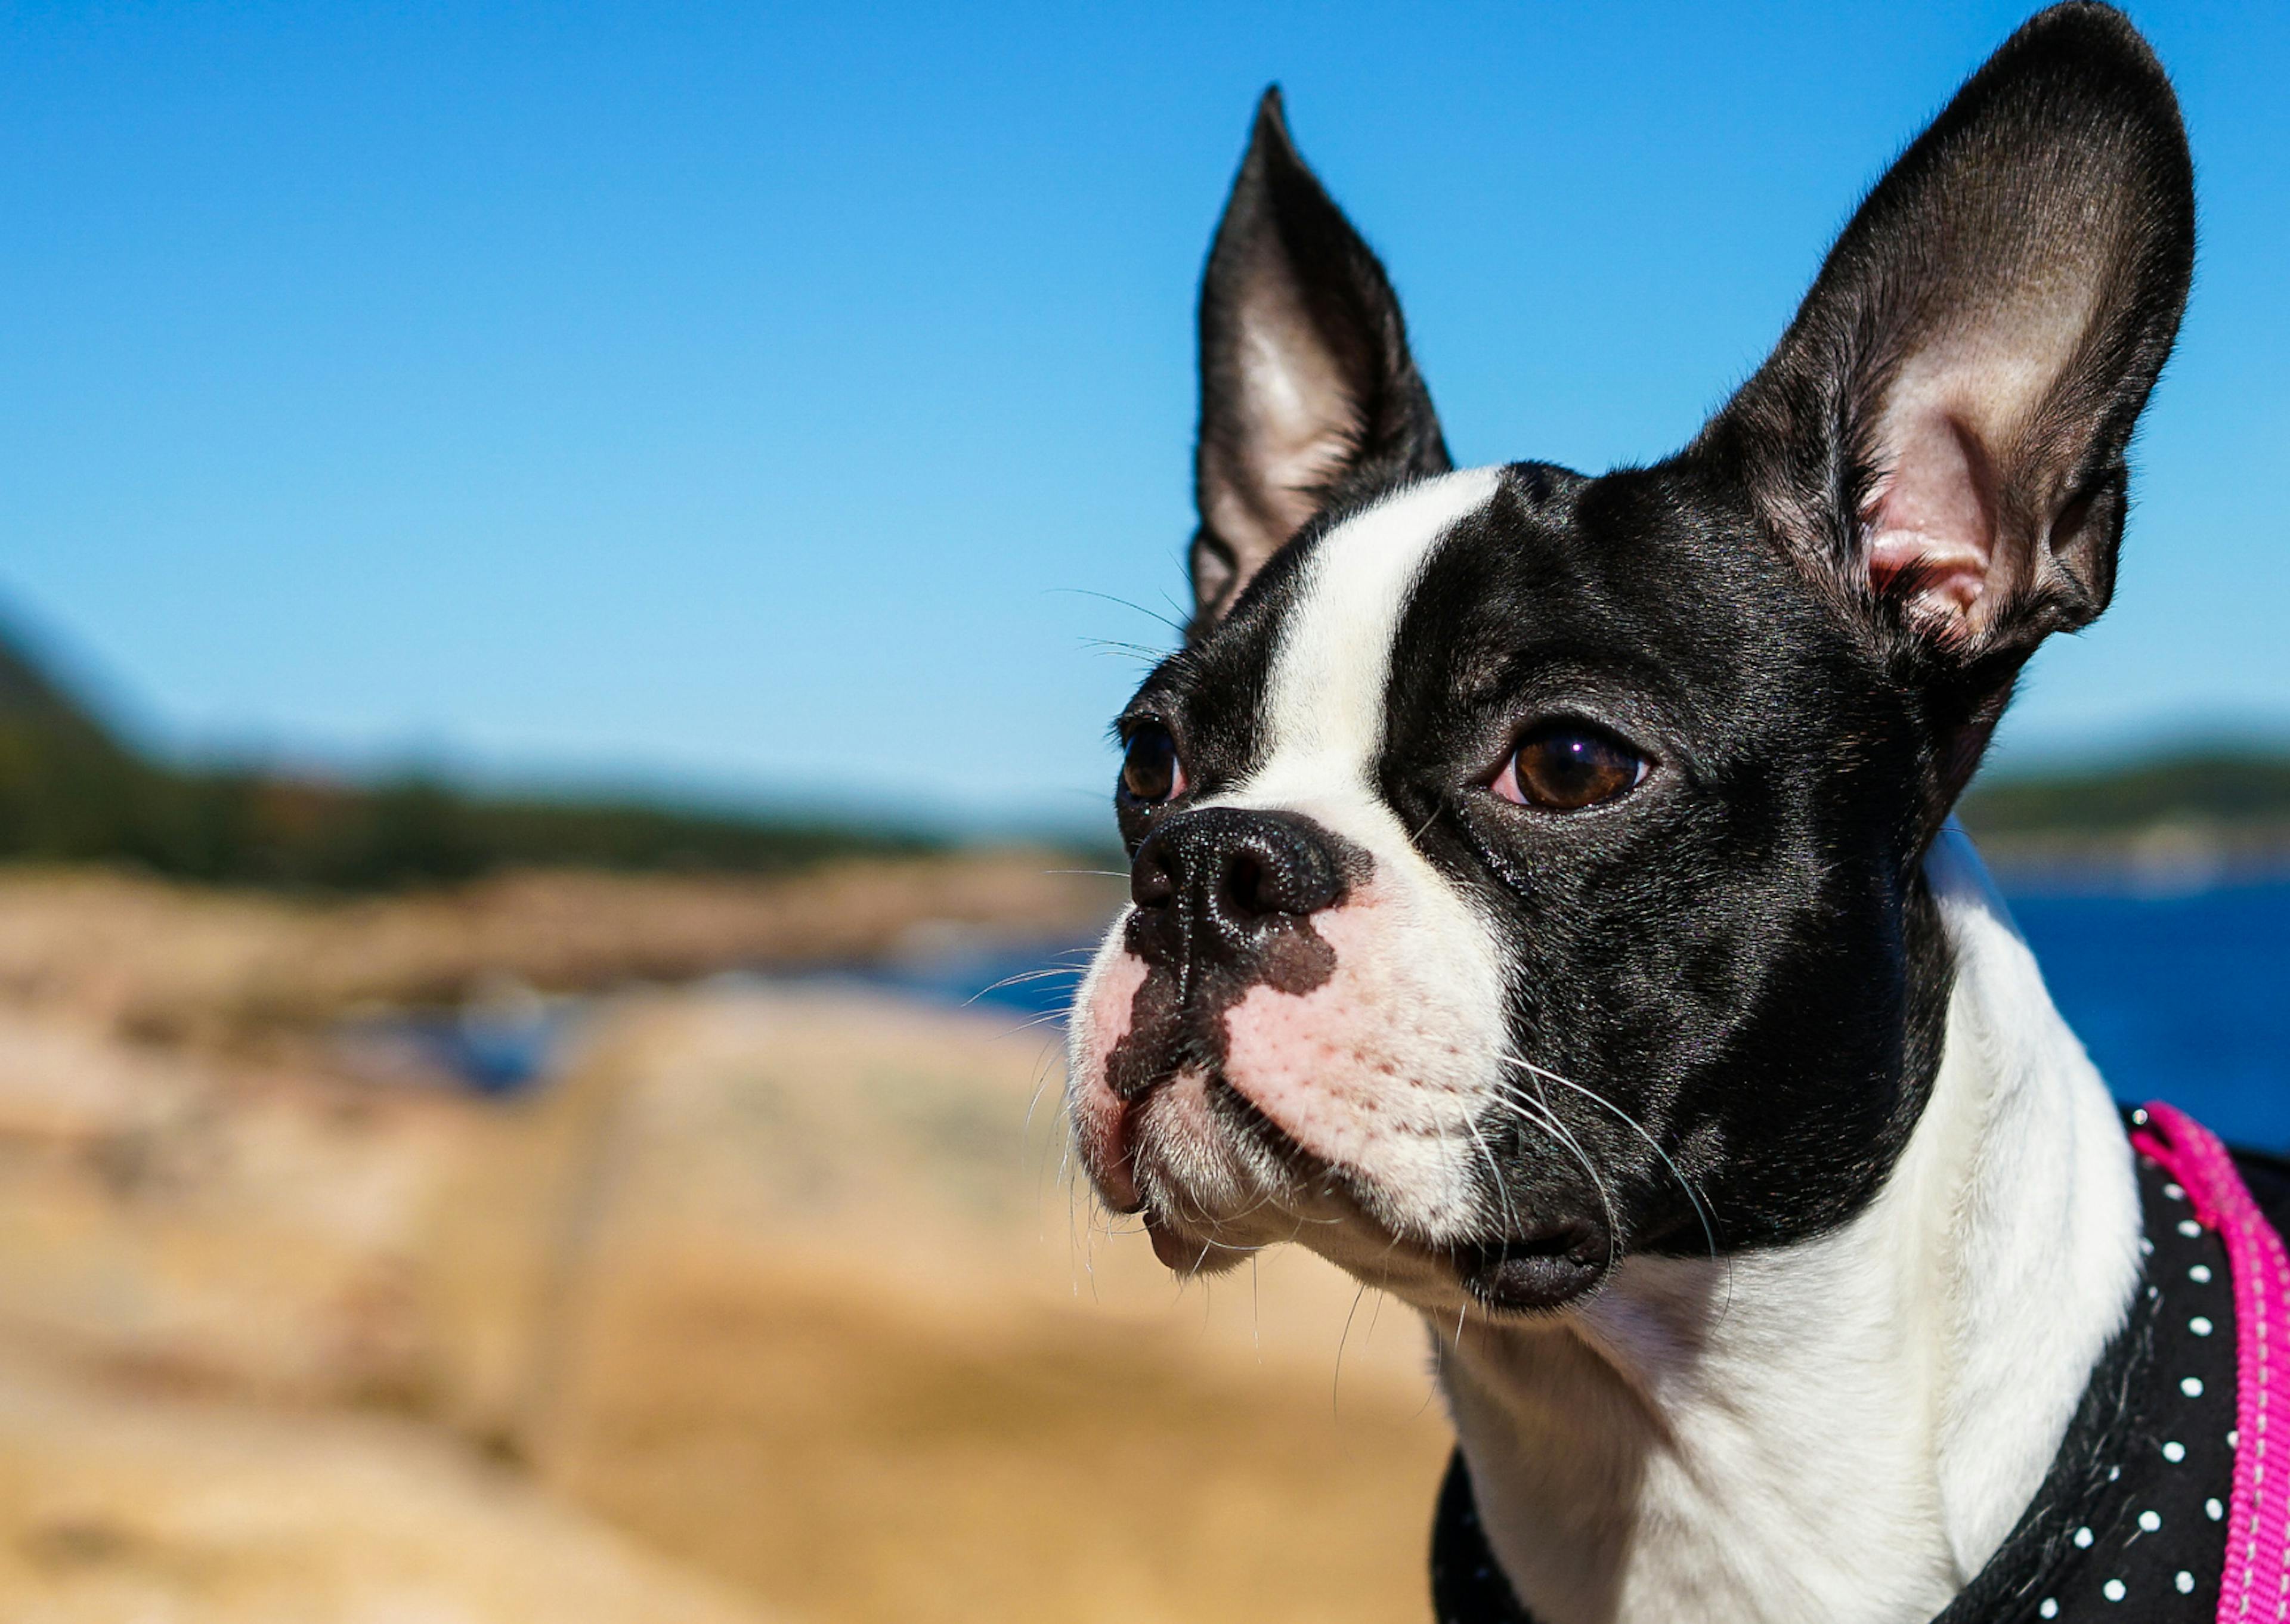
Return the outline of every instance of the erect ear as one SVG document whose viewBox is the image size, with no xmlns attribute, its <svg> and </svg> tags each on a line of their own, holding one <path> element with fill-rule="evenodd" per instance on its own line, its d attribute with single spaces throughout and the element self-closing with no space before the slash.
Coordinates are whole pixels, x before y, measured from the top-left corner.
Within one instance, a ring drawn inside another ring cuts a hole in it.
<svg viewBox="0 0 2290 1624">
<path fill-rule="evenodd" d="M 1772 357 L 1704 432 L 1701 444 L 1738 457 L 1775 532 L 1919 654 L 1937 687 L 1935 719 L 1951 726 L 1949 796 L 1969 776 L 2020 665 L 2048 632 L 2086 625 L 2110 602 L 2126 503 L 2126 447 L 2174 337 L 2190 278 L 2195 231 L 2191 166 L 2174 93 L 2152 52 L 2123 16 L 2105 5 L 2070 3 L 2028 21 L 1968 83 L 1870 193 L 1833 248 L 1803 307 Z"/>
<path fill-rule="evenodd" d="M 1324 507 L 1408 478 L 1446 471 L 1451 465 L 1430 400 L 1408 351 L 1401 312 L 1382 268 L 1299 156 L 1288 133 L 1277 86 L 1261 99 L 1249 146 L 1219 227 L 1205 276 L 1199 311 L 1201 406 L 1195 491 L 1200 523 L 1190 553 L 1197 628 L 1221 612 L 1267 560 Z"/>
</svg>

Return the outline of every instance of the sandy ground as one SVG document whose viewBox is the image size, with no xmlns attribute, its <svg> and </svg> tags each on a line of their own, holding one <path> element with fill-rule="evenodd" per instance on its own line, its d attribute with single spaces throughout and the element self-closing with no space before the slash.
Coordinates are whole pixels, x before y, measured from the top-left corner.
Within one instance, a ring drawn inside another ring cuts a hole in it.
<svg viewBox="0 0 2290 1624">
<path fill-rule="evenodd" d="M 1208 1288 L 1175 1289 L 1138 1235 L 1111 1234 L 1060 1177 L 1054 1044 L 1008 1019 L 814 991 L 632 988 L 594 1005 L 556 1084 L 508 1104 L 353 1081 L 308 1035 L 340 988 L 422 985 L 410 949 L 388 977 L 310 972 L 291 1005 L 297 1042 L 265 1041 L 244 965 L 292 964 L 273 906 L 168 892 L 47 876 L 31 899 L 0 884 L 0 1616 L 60 1620 L 1377 1620 L 1424 1618 L 1423 1538 L 1447 1435 L 1424 1380 L 1421 1328 L 1293 1251 Z M 941 876 L 900 909 L 877 899 L 877 941 L 924 924 L 1047 933 L 983 878 Z M 236 932 L 236 971 L 173 966 Z M 44 958 L 34 923 L 62 916 L 71 948 Z M 127 967 L 94 999 L 104 956 L 87 942 L 114 942 Z M 464 942 L 448 955 L 456 975 L 494 969 Z M 118 896 L 155 936 L 99 916 Z M 175 1000 L 172 1025 L 122 1016 Z"/>
</svg>

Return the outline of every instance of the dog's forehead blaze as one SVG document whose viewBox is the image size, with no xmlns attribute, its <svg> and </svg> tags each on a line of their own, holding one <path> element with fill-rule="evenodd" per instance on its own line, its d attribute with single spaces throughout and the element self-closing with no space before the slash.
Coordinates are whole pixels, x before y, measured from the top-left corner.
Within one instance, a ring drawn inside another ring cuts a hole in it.
<svg viewBox="0 0 2290 1624">
<path fill-rule="evenodd" d="M 1349 796 L 1368 787 L 1385 737 L 1389 684 L 1394 646 L 1416 582 L 1454 526 L 1493 500 L 1501 483 L 1501 469 L 1483 468 L 1451 474 L 1406 488 L 1339 525 L 1320 539 L 1303 563 L 1303 576 L 1273 645 L 1263 711 L 1263 764 L 1245 786 L 1245 797 L 1262 804 L 1288 797 Z"/>
</svg>

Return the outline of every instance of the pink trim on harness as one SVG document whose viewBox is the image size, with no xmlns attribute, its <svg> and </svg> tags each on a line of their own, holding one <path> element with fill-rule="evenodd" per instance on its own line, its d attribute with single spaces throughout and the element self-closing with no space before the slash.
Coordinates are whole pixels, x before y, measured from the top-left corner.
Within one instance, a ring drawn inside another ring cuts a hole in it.
<svg viewBox="0 0 2290 1624">
<path fill-rule="evenodd" d="M 2250 1194 L 2220 1140 L 2182 1111 L 2157 1101 L 2145 1107 L 2131 1140 L 2136 1148 L 2159 1164 L 2187 1191 L 2199 1221 L 2221 1234 L 2231 1271 L 2238 1329 L 2238 1442 L 2223 1579 L 2217 1616 L 2220 1624 L 2290 1619 L 2290 1253 Z M 2271 1428 L 2278 1419 L 2285 1428 L 2281 1448 L 2275 1448 Z"/>
</svg>

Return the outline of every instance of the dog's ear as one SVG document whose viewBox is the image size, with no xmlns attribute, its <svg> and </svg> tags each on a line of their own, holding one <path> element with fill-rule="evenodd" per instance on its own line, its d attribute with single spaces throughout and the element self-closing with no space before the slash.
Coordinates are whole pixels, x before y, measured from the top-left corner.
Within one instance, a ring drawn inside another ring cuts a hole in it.
<svg viewBox="0 0 2290 1624">
<path fill-rule="evenodd" d="M 2047 9 L 2023 26 L 1968 83 L 1870 193 L 1829 254 L 1813 290 L 1773 356 L 1705 430 L 1701 443 L 1737 460 L 1771 529 L 1919 668 L 1932 687 L 1944 800 L 1969 779 L 2020 666 L 2047 633 L 2087 624 L 2110 602 L 2126 508 L 2127 441 L 2174 340 L 2191 276 L 2195 223 L 2190 161 L 2173 90 L 2146 43 L 2118 12 L 2096 4 Z"/>
<path fill-rule="evenodd" d="M 1218 228 L 1204 278 L 1199 313 L 1201 411 L 1196 462 L 1196 495 L 1200 524 L 1189 553 L 1197 629 L 1218 616 L 1267 560 L 1325 506 L 1391 484 L 1451 467 L 1432 404 L 1408 351 L 1401 312 L 1383 269 L 1294 149 L 1277 86 L 1262 96 L 1246 154 Z"/>
</svg>

